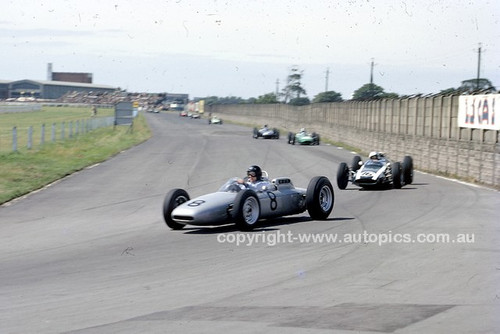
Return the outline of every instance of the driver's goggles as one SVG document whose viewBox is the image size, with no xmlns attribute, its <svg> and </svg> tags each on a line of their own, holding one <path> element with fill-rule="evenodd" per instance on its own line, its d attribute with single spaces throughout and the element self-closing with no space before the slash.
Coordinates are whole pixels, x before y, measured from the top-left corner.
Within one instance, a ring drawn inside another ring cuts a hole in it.
<svg viewBox="0 0 500 334">
<path fill-rule="evenodd" d="M 252 177 L 256 177 L 256 173 L 252 172 L 250 172 L 246 174 L 248 175 L 246 176 Z"/>
</svg>

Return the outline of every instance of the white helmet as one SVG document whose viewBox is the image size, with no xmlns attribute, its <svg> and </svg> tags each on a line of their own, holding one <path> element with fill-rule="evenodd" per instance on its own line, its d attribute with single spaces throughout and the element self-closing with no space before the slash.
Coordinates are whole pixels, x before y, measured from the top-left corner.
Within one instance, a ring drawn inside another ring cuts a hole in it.
<svg viewBox="0 0 500 334">
<path fill-rule="evenodd" d="M 370 151 L 369 157 L 370 159 L 377 158 L 378 158 L 378 153 L 374 151 L 372 151 L 371 153 Z"/>
</svg>

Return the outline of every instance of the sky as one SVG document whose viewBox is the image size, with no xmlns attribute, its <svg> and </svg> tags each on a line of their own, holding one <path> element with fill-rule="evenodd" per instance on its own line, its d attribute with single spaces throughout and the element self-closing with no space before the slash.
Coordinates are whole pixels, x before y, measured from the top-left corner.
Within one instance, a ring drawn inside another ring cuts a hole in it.
<svg viewBox="0 0 500 334">
<path fill-rule="evenodd" d="M 367 0 L 275 0 L 271 1 L 249 0 L 236 1 L 205 0 L 144 0 L 3 0 L 0 15 L 0 80 L 47 80 L 47 64 L 52 62 L 53 72 L 87 72 L 93 74 L 93 84 L 116 86 L 131 92 L 167 93 L 187 93 L 191 98 L 211 96 L 251 98 L 283 90 L 292 67 L 302 71 L 302 86 L 310 99 L 325 90 L 340 92 L 344 99 L 349 99 L 354 91 L 369 82 L 373 67 L 373 82 L 387 91 L 403 95 L 437 93 L 442 90 L 459 87 L 463 80 L 476 78 L 481 48 L 480 76 L 488 79 L 500 90 L 500 0 L 421 0 L 417 1 Z"/>
</svg>

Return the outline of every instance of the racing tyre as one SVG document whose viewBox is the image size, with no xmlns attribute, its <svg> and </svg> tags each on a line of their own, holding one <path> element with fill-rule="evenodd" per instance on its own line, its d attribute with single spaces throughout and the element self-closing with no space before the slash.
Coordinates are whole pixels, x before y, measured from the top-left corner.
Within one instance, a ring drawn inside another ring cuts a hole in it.
<svg viewBox="0 0 500 334">
<path fill-rule="evenodd" d="M 403 184 L 402 179 L 403 177 L 402 172 L 401 165 L 399 162 L 395 162 L 391 164 L 393 183 L 393 187 L 396 189 L 401 189 L 401 188 Z"/>
<path fill-rule="evenodd" d="M 355 171 L 359 170 L 361 166 L 360 163 L 362 160 L 360 156 L 359 155 L 355 155 L 357 156 L 354 156 L 351 164 L 351 168 L 354 172 Z"/>
<path fill-rule="evenodd" d="M 273 130 L 275 134 L 274 137 L 275 139 L 279 139 L 280 134 L 278 130 L 275 128 Z"/>
<path fill-rule="evenodd" d="M 163 207 L 163 214 L 165 222 L 167 226 L 174 230 L 179 230 L 181 229 L 186 225 L 175 222 L 171 217 L 171 213 L 176 207 L 189 200 L 190 198 L 188 194 L 185 190 L 181 189 L 173 189 L 168 192 L 164 200 Z"/>
<path fill-rule="evenodd" d="M 312 141 L 311 145 L 319 145 L 319 137 L 314 131 L 311 135 L 312 137 Z"/>
<path fill-rule="evenodd" d="M 404 184 L 412 184 L 413 180 L 413 161 L 411 156 L 405 156 L 402 163 L 402 167 Z"/>
<path fill-rule="evenodd" d="M 337 183 L 338 187 L 342 190 L 346 189 L 349 179 L 349 169 L 346 163 L 342 162 L 339 166 L 337 173 Z"/>
<path fill-rule="evenodd" d="M 315 220 L 324 220 L 328 218 L 333 209 L 334 203 L 334 191 L 330 181 L 327 177 L 323 176 L 316 176 L 310 181 L 306 191 L 306 203 L 307 209 L 311 218 Z"/>
<path fill-rule="evenodd" d="M 258 130 L 259 129 L 255 128 L 253 130 L 253 138 L 257 139 L 259 136 Z"/>
<path fill-rule="evenodd" d="M 260 203 L 258 199 L 257 194 L 252 189 L 248 189 L 239 192 L 236 197 L 234 202 L 233 213 L 233 218 L 237 227 L 242 231 L 249 231 L 253 229 L 257 223 L 259 219 L 260 215 Z"/>
<path fill-rule="evenodd" d="M 294 133 L 289 132 L 288 135 L 288 144 L 291 144 L 292 143 L 292 139 L 294 135 L 292 134 Z"/>
</svg>

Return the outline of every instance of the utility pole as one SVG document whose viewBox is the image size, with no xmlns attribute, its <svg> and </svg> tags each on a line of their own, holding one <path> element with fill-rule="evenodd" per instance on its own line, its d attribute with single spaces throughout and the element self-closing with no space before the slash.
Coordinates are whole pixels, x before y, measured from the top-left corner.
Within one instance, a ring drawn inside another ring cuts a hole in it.
<svg viewBox="0 0 500 334">
<path fill-rule="evenodd" d="M 371 59 L 371 64 L 370 79 L 370 84 L 372 87 L 373 83 L 373 76 L 374 62 L 374 58 Z"/>
<path fill-rule="evenodd" d="M 374 58 L 372 58 L 371 61 L 370 78 L 370 97 L 374 97 L 371 95 L 375 94 L 372 92 L 374 91 L 373 76 L 373 72 L 375 64 L 374 63 Z"/>
<path fill-rule="evenodd" d="M 325 86 L 325 92 L 329 91 L 328 90 L 328 86 L 329 74 L 329 69 L 328 67 L 326 71 Z"/>
<path fill-rule="evenodd" d="M 276 79 L 276 90 L 275 95 L 276 93 L 276 98 L 278 98 L 279 94 L 279 79 Z"/>
<path fill-rule="evenodd" d="M 477 74 L 476 85 L 476 89 L 479 90 L 480 80 L 480 73 L 481 55 L 482 50 L 481 45 L 481 43 L 479 43 L 478 52 L 478 59 Z"/>
</svg>

